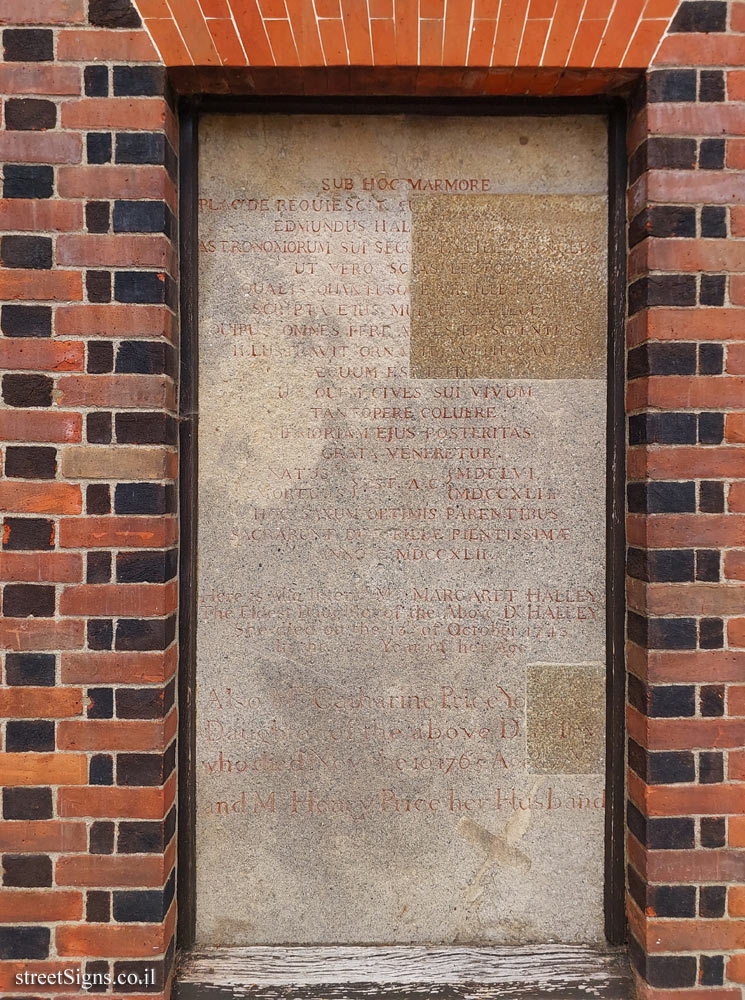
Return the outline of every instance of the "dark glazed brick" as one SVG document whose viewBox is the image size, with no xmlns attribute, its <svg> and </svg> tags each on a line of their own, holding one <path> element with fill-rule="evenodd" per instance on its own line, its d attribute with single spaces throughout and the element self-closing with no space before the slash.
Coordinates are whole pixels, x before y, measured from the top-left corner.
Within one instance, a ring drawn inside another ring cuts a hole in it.
<svg viewBox="0 0 745 1000">
<path fill-rule="evenodd" d="M 39 854 L 30 854 L 19 855 L 5 854 L 2 858 L 3 882 L 5 886 L 22 887 L 30 888 L 35 887 L 49 887 L 52 883 L 52 862 L 48 856 Z"/>
<path fill-rule="evenodd" d="M 111 578 L 112 564 L 112 554 L 107 551 L 101 551 L 99 552 L 89 552 L 87 556 L 86 581 L 89 584 L 102 584 L 110 582 Z"/>
<path fill-rule="evenodd" d="M 7 820 L 38 820 L 51 819 L 53 815 L 52 796 L 51 788 L 18 787 L 20 788 L 4 788 L 3 793 L 3 818 Z"/>
<path fill-rule="evenodd" d="M 114 920 L 124 923 L 155 923 L 162 920 L 166 911 L 165 907 L 164 892 L 156 890 L 147 890 L 143 891 L 114 891 L 113 910 Z"/>
<path fill-rule="evenodd" d="M 723 206 L 704 206 L 701 211 L 701 236 L 705 238 L 727 238 L 727 209 Z"/>
<path fill-rule="evenodd" d="M 687 306 L 694 305 L 696 301 L 696 279 L 694 275 L 686 274 L 670 274 L 668 275 L 654 275 L 642 278 L 634 282 L 629 289 L 629 314 L 633 315 L 642 309 L 658 306 Z"/>
<path fill-rule="evenodd" d="M 109 131 L 105 133 L 88 133 L 86 140 L 86 148 L 87 162 L 90 164 L 102 164 L 111 162 L 112 156 L 112 135 Z"/>
<path fill-rule="evenodd" d="M 141 28 L 141 20 L 133 3 L 129 0 L 89 0 L 89 7 L 88 14 L 90 25 L 107 28 Z"/>
<path fill-rule="evenodd" d="M 105 891 L 95 890 L 86 892 L 86 922 L 93 923 L 106 923 L 111 921 L 111 893 Z"/>
<path fill-rule="evenodd" d="M 109 94 L 109 75 L 108 66 L 94 65 L 85 66 L 84 75 L 84 83 L 85 95 L 89 97 L 107 97 Z"/>
<path fill-rule="evenodd" d="M 116 358 L 115 372 L 121 374 L 168 374 L 173 375 L 175 371 L 175 361 L 173 349 L 161 342 L 139 341 L 125 341 L 120 343 Z"/>
<path fill-rule="evenodd" d="M 699 697 L 699 702 L 700 712 L 703 717 L 720 717 L 724 715 L 725 697 L 725 689 L 723 685 L 705 685 L 700 688 Z M 717 621 L 721 623 L 720 619 L 714 619 Z"/>
<path fill-rule="evenodd" d="M 114 361 L 113 343 L 106 341 L 101 342 L 88 342 L 87 372 L 91 374 L 105 374 L 113 371 Z"/>
<path fill-rule="evenodd" d="M 642 483 L 629 483 L 627 487 L 628 510 L 632 513 L 675 513 L 696 512 L 696 495 L 695 482 L 669 482 L 653 481 Z"/>
<path fill-rule="evenodd" d="M 11 199 L 17 198 L 28 199 L 44 199 L 52 197 L 54 189 L 54 171 L 51 166 L 41 165 L 35 166 L 23 164 L 5 164 L 3 172 L 3 197 Z"/>
<path fill-rule="evenodd" d="M 724 981 L 724 956 L 720 955 L 702 955 L 700 958 L 700 967 L 699 982 L 701 986 L 721 986 Z"/>
<path fill-rule="evenodd" d="M 53 721 L 37 720 L 9 720 L 6 726 L 6 745 L 5 749 L 9 752 L 48 752 L 55 750 L 55 725 Z"/>
<path fill-rule="evenodd" d="M 94 619 L 87 622 L 87 642 L 90 649 L 102 651 L 111 649 L 113 642 L 113 624 L 111 620 L 107 619 Z"/>
<path fill-rule="evenodd" d="M 52 311 L 50 306 L 30 306 L 7 304 L 2 307 L 0 325 L 5 336 L 12 337 L 52 337 Z"/>
<path fill-rule="evenodd" d="M 51 550 L 54 546 L 54 524 L 51 520 L 38 518 L 6 517 L 4 521 L 3 540 L 3 550 L 17 550 L 32 551 Z"/>
<path fill-rule="evenodd" d="M 647 971 L 646 975 L 647 981 L 651 986 L 670 989 L 691 987 L 695 985 L 697 964 L 695 957 L 688 956 L 676 957 L 651 955 L 647 957 L 646 967 Z"/>
<path fill-rule="evenodd" d="M 174 684 L 172 680 L 164 689 L 154 688 L 121 688 L 116 690 L 116 716 L 121 719 L 156 719 L 165 717 L 173 706 L 174 696 Z"/>
<path fill-rule="evenodd" d="M 724 510 L 724 484 L 720 481 L 702 481 L 699 486 L 699 508 L 701 512 L 708 513 L 722 513 Z"/>
<path fill-rule="evenodd" d="M 724 916 L 726 903 L 726 886 L 709 885 L 700 887 L 699 912 L 699 916 L 707 918 L 718 918 Z"/>
<path fill-rule="evenodd" d="M 46 130 L 55 128 L 57 119 L 57 110 L 55 104 L 48 100 L 25 98 L 14 98 L 5 100 L 5 128 L 9 130 Z"/>
<path fill-rule="evenodd" d="M 53 617 L 55 612 L 55 587 L 31 584 L 6 584 L 3 591 L 2 608 L 4 617 L 9 618 L 44 617 Z"/>
<path fill-rule="evenodd" d="M 107 303 L 111 301 L 112 291 L 111 272 L 98 270 L 90 270 L 86 272 L 86 291 L 89 301 L 95 303 Z"/>
<path fill-rule="evenodd" d="M 702 817 L 700 821 L 700 837 L 702 846 L 709 849 L 723 847 L 726 842 L 726 822 L 724 817 Z"/>
<path fill-rule="evenodd" d="M 723 71 L 718 70 L 701 70 L 699 74 L 699 101 L 706 102 L 720 102 L 726 100 L 725 80 Z"/>
<path fill-rule="evenodd" d="M 695 374 L 697 361 L 696 343 L 647 343 L 635 348 L 628 352 L 628 375 L 630 379 L 650 375 L 678 375 Z"/>
<path fill-rule="evenodd" d="M 149 164 L 164 165 L 171 177 L 175 178 L 177 166 L 177 157 L 172 147 L 163 133 L 131 132 L 119 132 L 116 137 L 116 144 L 115 161 L 120 164 Z M 165 217 L 165 223 L 170 234 L 175 231 L 173 217 L 169 212 Z"/>
<path fill-rule="evenodd" d="M 110 204 L 106 202 L 94 201 L 96 202 L 87 202 L 85 210 L 86 228 L 90 233 L 105 233 L 109 231 L 110 227 L 110 219 L 111 215 Z"/>
<path fill-rule="evenodd" d="M 165 444 L 175 445 L 177 441 L 177 426 L 174 418 L 166 414 L 157 412 L 126 412 L 117 414 L 115 420 L 116 438 L 118 443 L 141 444 Z"/>
<path fill-rule="evenodd" d="M 0 926 L 0 960 L 36 960 L 49 958 L 50 929 L 46 927 L 30 926 Z"/>
<path fill-rule="evenodd" d="M 647 824 L 647 846 L 652 849 L 667 850 L 687 849 L 694 847 L 694 819 L 686 817 L 680 818 L 648 819 Z"/>
<path fill-rule="evenodd" d="M 114 822 L 98 821 L 92 824 L 90 831 L 89 845 L 90 853 L 94 855 L 109 855 L 113 853 L 114 848 L 115 826 Z"/>
<path fill-rule="evenodd" d="M 115 514 L 162 514 L 175 512 L 175 492 L 167 486 L 151 483 L 127 483 L 116 485 L 114 506 Z"/>
<path fill-rule="evenodd" d="M 700 374 L 713 375 L 723 373 L 723 346 L 719 344 L 699 344 L 699 370 Z"/>
<path fill-rule="evenodd" d="M 113 760 L 112 756 L 104 754 L 96 754 L 90 759 L 89 774 L 89 781 L 91 785 L 104 786 L 108 786 L 113 785 Z"/>
<path fill-rule="evenodd" d="M 671 885 L 650 886 L 648 896 L 648 905 L 656 917 L 687 918 L 696 917 L 696 890 L 694 886 Z"/>
<path fill-rule="evenodd" d="M 648 687 L 649 695 L 649 705 L 648 716 L 653 717 L 673 718 L 686 717 L 691 717 L 695 715 L 695 687 L 687 685 L 671 685 L 669 686 L 652 686 Z M 674 620 L 670 622 L 689 621 L 682 619 Z"/>
<path fill-rule="evenodd" d="M 716 306 L 721 306 L 724 304 L 726 288 L 726 277 L 723 275 L 702 275 L 701 279 L 699 299 L 701 305 Z"/>
<path fill-rule="evenodd" d="M 705 139 L 701 141 L 699 153 L 699 166 L 702 169 L 715 170 L 723 169 L 725 164 L 725 141 L 722 139 Z"/>
<path fill-rule="evenodd" d="M 672 412 L 668 413 L 651 412 L 643 414 L 636 414 L 629 417 L 629 444 L 633 446 L 643 444 L 695 444 L 697 440 L 697 414 Z"/>
<path fill-rule="evenodd" d="M 695 575 L 695 581 L 714 582 L 719 582 L 721 577 L 721 553 L 717 550 L 696 550 L 695 555 L 696 570 Z"/>
<path fill-rule="evenodd" d="M 721 649 L 724 645 L 724 629 L 722 619 L 714 618 L 704 618 L 700 620 L 699 629 L 699 646 L 703 649 Z"/>
<path fill-rule="evenodd" d="M 713 751 L 711 752 L 701 752 L 699 755 L 699 782 L 702 784 L 709 784 L 722 783 L 724 779 L 724 768 L 723 753 Z"/>
<path fill-rule="evenodd" d="M 117 760 L 117 784 L 124 786 L 157 786 L 162 784 L 173 771 L 175 766 L 175 741 L 169 747 L 164 754 L 149 754 L 145 753 L 119 754 Z"/>
<path fill-rule="evenodd" d="M 14 653 L 6 653 L 5 672 L 5 684 L 16 686 L 55 686 L 55 668 L 56 658 L 53 653 Z"/>
<path fill-rule="evenodd" d="M 52 238 L 45 237 L 12 235 L 0 237 L 0 263 L 6 268 L 39 269 L 52 269 Z"/>
<path fill-rule="evenodd" d="M 628 615 L 628 630 L 629 638 L 641 646 L 648 649 L 696 649 L 696 619 L 686 618 L 647 618 L 630 611 Z"/>
<path fill-rule="evenodd" d="M 652 206 L 639 213 L 632 221 L 629 228 L 629 242 L 632 247 L 646 237 L 665 238 L 691 238 L 696 236 L 696 209 L 689 206 Z"/>
<path fill-rule="evenodd" d="M 169 285 L 170 279 L 163 272 L 145 271 L 117 271 L 114 277 L 114 297 L 117 302 L 136 304 L 164 304 L 170 299 Z"/>
<path fill-rule="evenodd" d="M 52 405 L 52 396 L 53 380 L 47 376 L 34 374 L 7 374 L 2 377 L 2 393 L 4 400 L 8 406 L 17 407 L 48 407 Z"/>
<path fill-rule="evenodd" d="M 6 62 L 39 62 L 52 61 L 54 57 L 54 43 L 52 30 L 46 29 L 6 29 L 3 33 L 3 57 Z"/>
<path fill-rule="evenodd" d="M 117 623 L 115 645 L 116 650 L 136 651 L 159 650 L 167 648 L 175 638 L 175 615 L 165 619 L 119 619 Z"/>
<path fill-rule="evenodd" d="M 690 783 L 695 781 L 695 762 L 693 752 L 686 751 L 649 752 L 631 740 L 629 740 L 629 764 L 648 784 L 665 784 Z"/>
<path fill-rule="evenodd" d="M 8 446 L 6 450 L 5 467 L 5 475 L 10 478 L 41 479 L 54 479 L 57 471 L 57 450 L 52 447 Z"/>
<path fill-rule="evenodd" d="M 668 69 L 664 70 L 653 70 L 647 74 L 647 95 L 650 103 L 692 102 L 696 100 L 697 76 L 696 70 L 688 69 Z"/>
<path fill-rule="evenodd" d="M 650 582 L 688 582 L 694 580 L 694 550 L 651 550 L 629 549 L 627 559 L 627 571 L 632 577 Z"/>
<path fill-rule="evenodd" d="M 671 33 L 685 32 L 700 33 L 721 32 L 726 31 L 727 15 L 727 0 L 687 0 L 681 3 L 669 29 Z"/>
<path fill-rule="evenodd" d="M 117 582 L 122 583 L 164 583 L 175 577 L 177 570 L 177 552 L 174 548 L 167 550 L 156 550 L 148 552 L 122 552 L 117 554 L 116 564 Z"/>
<path fill-rule="evenodd" d="M 164 823 L 151 821 L 122 821 L 119 825 L 117 848 L 119 854 L 160 853 L 171 839 L 166 833 Z"/>
<path fill-rule="evenodd" d="M 107 484 L 95 484 L 87 487 L 86 492 L 86 512 L 89 514 L 107 514 L 111 512 L 110 488 Z"/>
<path fill-rule="evenodd" d="M 111 413 L 105 411 L 89 413 L 86 419 L 86 438 L 89 443 L 106 444 L 110 443 L 112 439 L 112 424 Z"/>
<path fill-rule="evenodd" d="M 147 233 L 164 233 L 169 236 L 175 231 L 174 218 L 166 203 L 161 201 L 121 201 L 114 202 L 113 223 L 114 232 Z"/>
<path fill-rule="evenodd" d="M 697 161 L 697 144 L 695 139 L 672 138 L 662 137 L 652 137 L 647 139 L 639 146 L 630 159 L 629 165 L 630 183 L 634 182 L 640 176 L 649 169 L 694 169 Z"/>
<path fill-rule="evenodd" d="M 114 96 L 132 97 L 137 96 L 161 96 L 165 93 L 166 81 L 165 67 L 149 64 L 147 65 L 119 65 L 113 67 L 113 84 Z"/>
<path fill-rule="evenodd" d="M 724 415 L 721 413 L 709 412 L 699 413 L 699 442 L 702 444 L 722 444 L 724 433 Z"/>
<path fill-rule="evenodd" d="M 112 688 L 88 688 L 87 695 L 90 701 L 87 711 L 87 717 L 93 719 L 106 719 L 113 718 L 114 693 Z"/>
</svg>

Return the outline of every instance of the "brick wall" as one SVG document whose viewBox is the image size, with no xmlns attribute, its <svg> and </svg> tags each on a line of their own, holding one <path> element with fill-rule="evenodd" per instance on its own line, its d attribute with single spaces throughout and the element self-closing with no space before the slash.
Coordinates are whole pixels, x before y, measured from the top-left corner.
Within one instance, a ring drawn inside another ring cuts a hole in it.
<svg viewBox="0 0 745 1000">
<path fill-rule="evenodd" d="M 695 994 L 739 1000 L 745 977 L 745 624 L 742 582 L 745 578 L 745 355 L 742 341 L 745 336 L 745 207 L 745 71 L 745 3 L 684 2 L 630 115 L 628 394 L 629 426 L 628 483 L 628 908 L 632 960 L 655 996 Z"/>
<path fill-rule="evenodd" d="M 3 725 L 0 770 L 4 787 L 0 825 L 3 891 L 0 906 L 0 991 L 16 993 L 15 972 L 82 968 L 90 972 L 134 972 L 155 967 L 158 979 L 150 989 L 124 986 L 129 993 L 160 991 L 173 954 L 175 826 L 176 512 L 175 321 L 177 193 L 175 179 L 177 125 L 166 95 L 165 72 L 137 14 L 128 3 L 74 0 L 3 0 L 1 86 L 4 95 L 0 153 L 3 164 L 0 208 L 1 392 L 2 619 L 0 630 L 4 656 L 0 702 Z M 30 990 L 55 993 L 53 985 Z"/>
<path fill-rule="evenodd" d="M 19 989 L 14 974 L 80 966 L 90 971 L 158 970 L 153 987 L 121 986 L 129 994 L 164 992 L 173 956 L 175 835 L 176 515 L 176 120 L 162 61 L 130 0 L 0 0 L 2 109 L 0 230 L 2 514 L 2 746 L 0 988 L 6 993 L 57 994 L 56 986 Z M 628 396 L 629 418 L 628 868 L 631 951 L 643 995 L 740 1000 L 745 979 L 745 492 L 745 136 L 745 11 L 743 2 L 684 0 L 630 111 Z M 584 94 L 625 86 L 633 68 L 647 66 L 678 0 L 590 0 L 586 6 L 565 0 L 478 0 L 470 24 L 435 0 L 426 0 L 415 57 L 409 22 L 397 24 L 387 0 L 374 0 L 366 31 L 351 0 L 324 0 L 310 31 L 297 27 L 306 0 L 288 0 L 288 18 L 274 16 L 283 4 L 232 3 L 242 17 L 227 18 L 224 0 L 189 3 L 140 0 L 140 10 L 181 88 L 283 92 L 505 93 Z M 353 62 L 399 69 L 348 71 Z"/>
</svg>

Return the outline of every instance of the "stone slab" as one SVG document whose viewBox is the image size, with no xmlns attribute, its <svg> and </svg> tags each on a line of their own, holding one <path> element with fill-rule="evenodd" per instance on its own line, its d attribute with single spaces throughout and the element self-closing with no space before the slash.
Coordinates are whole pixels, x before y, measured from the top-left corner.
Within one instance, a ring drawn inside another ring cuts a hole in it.
<svg viewBox="0 0 745 1000">
<path fill-rule="evenodd" d="M 200 124 L 200 283 L 197 693 L 197 940 L 203 946 L 278 944 L 495 944 L 602 941 L 603 769 L 597 754 L 562 755 L 536 728 L 536 718 L 551 719 L 551 672 L 542 675 L 543 699 L 530 709 L 530 664 L 551 664 L 560 687 L 570 666 L 604 662 L 605 410 L 606 124 L 603 118 L 208 115 Z M 550 322 L 554 363 L 526 361 L 525 340 L 490 335 L 501 308 L 523 310 L 531 304 Z M 479 291 L 464 251 L 474 232 L 500 224 L 522 237 L 513 255 L 485 245 L 477 256 L 485 279 L 504 286 L 499 298 Z M 561 687 L 561 718 L 591 717 L 602 727 L 601 671 L 593 673 L 595 695 L 573 707 L 570 688 Z M 465 312 L 475 331 L 467 346 L 474 370 L 454 371 L 452 321 Z M 546 265 L 546 246 L 559 238 L 574 247 L 597 241 L 591 261 L 586 250 Z M 455 259 L 471 299 L 464 308 L 457 276 L 442 269 Z"/>
</svg>

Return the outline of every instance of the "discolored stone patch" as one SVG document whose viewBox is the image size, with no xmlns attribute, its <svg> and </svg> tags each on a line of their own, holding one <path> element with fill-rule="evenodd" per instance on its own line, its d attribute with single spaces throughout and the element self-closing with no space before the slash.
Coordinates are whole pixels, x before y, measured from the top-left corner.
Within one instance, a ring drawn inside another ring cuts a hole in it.
<svg viewBox="0 0 745 1000">
<path fill-rule="evenodd" d="M 604 765 L 605 729 L 605 693 L 604 668 L 599 665 L 530 664 L 527 668 L 527 763 L 529 773 L 588 774 L 602 773 Z"/>
</svg>

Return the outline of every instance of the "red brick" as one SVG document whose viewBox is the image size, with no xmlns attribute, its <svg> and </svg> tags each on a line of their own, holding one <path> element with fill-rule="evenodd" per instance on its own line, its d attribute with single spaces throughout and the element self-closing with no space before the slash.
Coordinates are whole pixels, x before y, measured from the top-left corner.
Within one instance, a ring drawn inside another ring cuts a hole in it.
<svg viewBox="0 0 745 1000">
<path fill-rule="evenodd" d="M 727 352 L 725 370 L 730 374 L 738 375 L 745 374 L 745 344 L 737 343 L 732 343 L 727 346 Z"/>
<path fill-rule="evenodd" d="M 82 76 L 79 68 L 48 63 L 13 63 L 0 64 L 0 89 L 4 93 L 12 93 L 57 96 L 79 95 L 82 88 Z"/>
<path fill-rule="evenodd" d="M 94 751 L 133 751 L 164 750 L 170 741 L 166 739 L 174 722 L 147 720 L 82 720 L 59 723 L 57 729 L 57 746 L 63 750 Z"/>
<path fill-rule="evenodd" d="M 643 859 L 643 863 L 639 864 L 639 858 L 635 859 L 634 866 L 642 877 L 649 882 L 667 884 L 677 882 L 715 882 L 721 884 L 736 883 L 742 880 L 742 852 L 726 849 L 651 851 L 640 849 L 639 853 Z M 734 818 L 730 818 L 727 822 L 732 823 Z M 629 842 L 634 840 L 629 836 Z"/>
<path fill-rule="evenodd" d="M 651 750 L 680 749 L 725 749 L 741 747 L 745 742 L 745 720 L 737 718 L 730 719 L 722 718 L 671 719 L 649 718 L 643 716 L 631 706 L 627 706 L 626 716 L 629 735 L 647 749 Z"/>
<path fill-rule="evenodd" d="M 728 911 L 729 915 L 735 917 L 741 917 L 745 916 L 745 886 L 731 886 L 727 895 Z"/>
<path fill-rule="evenodd" d="M 63 341 L 40 338 L 1 338 L 0 343 L 0 368 L 16 370 L 75 371 L 83 371 L 85 367 L 85 345 L 81 342 Z"/>
<path fill-rule="evenodd" d="M 58 169 L 58 192 L 62 198 L 111 199 L 164 199 L 168 201 L 173 211 L 177 208 L 175 187 L 164 167 L 152 165 L 126 166 L 88 166 L 63 166 Z"/>
<path fill-rule="evenodd" d="M 83 202 L 45 199 L 0 199 L 0 226 L 4 231 L 33 232 L 63 232 L 79 230 L 83 225 Z M 37 133 L 23 133 L 31 136 Z"/>
<path fill-rule="evenodd" d="M 634 346 L 647 340 L 677 340 L 736 341 L 742 334 L 743 325 L 745 321 L 745 309 L 737 308 L 696 307 L 698 308 L 657 308 L 642 311 L 634 316 L 628 323 L 629 333 L 629 347 Z M 645 240 L 644 243 L 656 243 L 656 240 Z"/>
<path fill-rule="evenodd" d="M 693 378 L 682 376 L 654 376 L 632 380 L 627 387 L 627 408 L 630 412 L 647 407 L 662 409 L 711 409 L 718 410 L 730 408 L 741 409 L 745 393 L 745 378 L 710 377 L 700 376 Z"/>
<path fill-rule="evenodd" d="M 62 25 L 80 23 L 84 23 L 85 19 L 84 0 L 24 0 L 19 4 L 18 0 L 0 0 L 0 24 L 9 25 L 37 24 L 50 25 Z"/>
<path fill-rule="evenodd" d="M 645 650 L 631 642 L 627 644 L 627 668 L 645 682 L 656 684 L 691 683 L 724 683 L 737 681 L 745 677 L 745 653 L 736 651 L 722 650 L 688 651 L 671 651 Z"/>
<path fill-rule="evenodd" d="M 139 957 L 146 958 L 163 951 L 167 944 L 164 939 L 164 929 L 162 924 L 150 925 L 139 924 L 123 925 L 80 924 L 76 925 L 59 926 L 56 930 L 56 946 L 58 956 L 79 956 L 108 958 L 113 955 L 124 957 Z"/>
<path fill-rule="evenodd" d="M 727 585 L 711 583 L 655 583 L 649 584 L 639 580 L 628 578 L 627 583 L 627 601 L 634 609 L 657 616 L 681 614 L 680 608 L 693 607 L 698 615 L 712 616 L 740 613 L 745 606 L 745 587 L 738 585 Z"/>
<path fill-rule="evenodd" d="M 51 689 L 47 687 L 13 687 L 0 690 L 0 718 L 43 718 L 48 719 L 57 718 L 61 719 L 82 714 L 82 691 L 78 688 L 65 688 Z"/>
<path fill-rule="evenodd" d="M 34 651 L 72 649 L 79 649 L 84 645 L 85 625 L 83 621 L 69 619 L 59 622 L 42 619 L 8 619 L 0 621 L 0 648 L 15 651 Z"/>
<path fill-rule="evenodd" d="M 645 175 L 646 185 L 645 200 L 651 204 L 658 203 L 701 203 L 737 205 L 745 202 L 745 175 L 739 173 L 725 171 L 656 170 Z M 59 169 L 66 170 L 79 169 L 65 167 Z"/>
<path fill-rule="evenodd" d="M 629 796 L 647 816 L 682 816 L 703 814 L 708 815 L 721 815 L 742 813 L 745 809 L 745 785 L 735 784 L 700 785 L 680 786 L 646 785 L 641 780 L 633 781 L 634 776 L 633 771 L 629 777 Z"/>
<path fill-rule="evenodd" d="M 51 753 L 0 753 L 0 772 L 3 776 L 3 783 L 8 786 L 83 785 L 88 779 L 88 763 L 85 754 Z"/>
<path fill-rule="evenodd" d="M 728 753 L 727 768 L 727 776 L 730 781 L 736 781 L 745 782 L 745 750 L 732 750 Z"/>
<path fill-rule="evenodd" d="M 61 788 L 58 793 L 58 814 L 62 817 L 135 818 L 148 819 L 163 819 L 173 803 L 175 787 L 175 776 L 161 788 L 117 788 L 101 787 L 79 788 Z"/>
<path fill-rule="evenodd" d="M 58 336 L 79 336 L 146 337 L 150 338 L 164 336 L 169 340 L 174 340 L 177 332 L 174 314 L 166 306 L 148 305 L 129 306 L 117 305 L 88 305 L 58 306 L 55 316 L 55 329 Z"/>
<path fill-rule="evenodd" d="M 708 136 L 725 135 L 745 135 L 745 104 L 727 103 L 723 102 L 718 104 L 705 103 L 661 104 L 650 104 L 647 111 L 650 134 Z"/>
<path fill-rule="evenodd" d="M 175 674 L 177 663 L 177 647 L 172 645 L 166 652 L 118 653 L 66 653 L 62 655 L 61 670 L 61 679 L 63 683 L 106 684 L 118 683 L 139 684 L 163 683 Z"/>
<path fill-rule="evenodd" d="M 668 515 L 630 515 L 627 519 L 628 540 L 633 545 L 654 548 L 678 547 L 683 548 L 692 546 L 709 547 L 735 547 L 745 545 L 745 517 L 738 515 L 698 515 L 690 514 Z"/>
<path fill-rule="evenodd" d="M 163 615 L 167 615 L 176 610 L 178 595 L 176 582 L 164 584 L 120 584 L 82 585 L 64 588 L 60 600 L 60 614 L 66 615 L 131 616 L 135 617 Z"/>
<path fill-rule="evenodd" d="M 738 648 L 745 648 L 745 618 L 731 618 L 727 624 L 727 633 L 729 645 Z"/>
<path fill-rule="evenodd" d="M 725 969 L 727 978 L 733 982 L 745 984 L 745 952 L 731 957 L 727 960 Z"/>
<path fill-rule="evenodd" d="M 55 411 L 19 410 L 0 410 L 0 441 L 53 442 L 61 443 L 80 442 L 82 438 L 82 417 L 79 413 Z"/>
<path fill-rule="evenodd" d="M 731 169 L 741 169 L 745 168 L 745 140 L 741 139 L 732 139 L 726 142 L 726 166 Z M 733 235 L 737 235 L 735 232 L 735 226 L 731 222 L 731 231 Z"/>
<path fill-rule="evenodd" d="M 24 513 L 80 514 L 82 510 L 82 492 L 79 486 L 62 482 L 54 482 L 0 481 L 0 511 Z"/>
<path fill-rule="evenodd" d="M 97 267 L 158 267 L 168 270 L 172 275 L 176 276 L 176 256 L 174 248 L 170 241 L 163 235 L 71 235 L 59 236 L 56 244 L 57 262 L 62 265 Z"/>
<path fill-rule="evenodd" d="M 77 822 L 50 821 L 0 821 L 0 851 L 24 853 L 37 852 L 83 852 L 87 850 L 88 842 L 86 823 Z"/>
<path fill-rule="evenodd" d="M 745 716 L 745 685 L 731 685 L 727 691 L 727 714 L 731 716 Z M 741 680 L 743 675 L 736 679 Z"/>
<path fill-rule="evenodd" d="M 740 482 L 731 484 L 729 488 L 727 499 L 727 509 L 734 512 L 745 512 L 745 483 Z"/>
<path fill-rule="evenodd" d="M 734 32 L 745 32 L 745 3 L 732 1 L 730 12 L 730 29 Z"/>
<path fill-rule="evenodd" d="M 145 30 L 130 31 L 120 30 L 97 29 L 75 30 L 60 30 L 57 51 L 59 61 L 70 62 L 105 62 L 109 61 L 142 63 L 147 62 L 159 62 L 159 56 Z"/>
<path fill-rule="evenodd" d="M 745 580 L 745 550 L 732 550 L 724 553 L 724 574 L 726 579 L 730 579 Z"/>
<path fill-rule="evenodd" d="M 0 898 L 0 923 L 26 923 L 80 920 L 83 916 L 83 893 L 72 891 L 62 891 L 6 890 L 5 895 Z"/>
<path fill-rule="evenodd" d="M 95 548 L 106 547 L 129 548 L 162 548 L 174 544 L 177 539 L 178 522 L 175 518 L 106 516 L 75 519 L 63 519 L 60 523 L 60 546 L 68 548 Z"/>
<path fill-rule="evenodd" d="M 82 274 L 78 271 L 51 270 L 47 271 L 18 269 L 20 270 L 0 270 L 0 298 L 12 300 L 64 301 L 71 300 L 82 300 Z"/>
<path fill-rule="evenodd" d="M 68 129 L 97 129 L 102 128 L 137 129 L 155 131 L 165 129 L 167 110 L 167 103 L 161 97 L 147 97 L 143 98 L 83 98 L 79 100 L 66 102 L 62 105 L 61 122 L 62 127 Z"/>
<path fill-rule="evenodd" d="M 166 870 L 163 855 L 154 855 L 143 857 L 128 856 L 75 856 L 63 857 L 58 860 L 55 867 L 55 880 L 58 885 L 98 887 L 161 887 L 170 873 Z"/>
<path fill-rule="evenodd" d="M 745 448 L 729 447 L 718 447 L 702 448 L 698 445 L 688 447 L 642 447 L 630 448 L 628 456 L 628 477 L 632 480 L 639 480 L 643 479 L 660 480 L 691 478 L 732 478 L 745 477 Z"/>
<path fill-rule="evenodd" d="M 745 38 L 732 34 L 673 33 L 668 35 L 663 42 L 655 60 L 655 67 L 670 66 L 730 66 L 737 67 L 745 65 Z M 710 134 L 705 126 L 703 134 Z"/>
<path fill-rule="evenodd" d="M 175 402 L 173 381 L 165 376 L 153 375 L 117 375 L 91 376 L 62 376 L 56 383 L 61 405 L 91 407 L 140 407 L 173 409 Z"/>
<path fill-rule="evenodd" d="M 82 557 L 76 553 L 51 552 L 47 553 L 17 552 L 1 552 L 0 557 L 0 579 L 9 582 L 39 582 L 62 583 L 82 581 L 83 576 L 83 564 Z"/>
<path fill-rule="evenodd" d="M 26 131 L 0 132 L 0 157 L 7 161 L 29 163 L 72 164 L 80 163 L 82 159 L 82 137 L 76 134 Z"/>
</svg>

